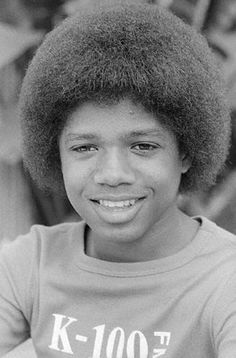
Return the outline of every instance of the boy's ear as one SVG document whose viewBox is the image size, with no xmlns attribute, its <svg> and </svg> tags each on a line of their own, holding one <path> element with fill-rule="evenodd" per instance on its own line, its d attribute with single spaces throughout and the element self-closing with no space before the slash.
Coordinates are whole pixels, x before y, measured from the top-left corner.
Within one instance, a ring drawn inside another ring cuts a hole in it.
<svg viewBox="0 0 236 358">
<path fill-rule="evenodd" d="M 181 153 L 182 167 L 182 174 L 186 173 L 189 169 L 191 166 L 192 162 L 188 155 L 184 153 L 182 155 Z"/>
</svg>

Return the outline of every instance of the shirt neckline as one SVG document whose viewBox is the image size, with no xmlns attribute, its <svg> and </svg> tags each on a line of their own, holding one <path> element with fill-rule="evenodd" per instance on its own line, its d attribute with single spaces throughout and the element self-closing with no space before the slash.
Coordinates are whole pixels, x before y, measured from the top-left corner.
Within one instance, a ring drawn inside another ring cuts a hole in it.
<svg viewBox="0 0 236 358">
<path fill-rule="evenodd" d="M 172 271 L 186 264 L 194 259 L 199 253 L 206 243 L 206 238 L 212 230 L 211 226 L 216 225 L 207 219 L 199 216 L 200 217 L 193 217 L 200 222 L 199 228 L 193 240 L 184 248 L 175 254 L 162 258 L 143 262 L 121 263 L 105 261 L 86 255 L 84 241 L 86 226 L 86 222 L 81 222 L 77 225 L 73 234 L 74 238 L 76 241 L 76 263 L 82 270 L 107 276 L 120 277 L 127 277 L 146 276 L 164 273 L 167 272 Z"/>
</svg>

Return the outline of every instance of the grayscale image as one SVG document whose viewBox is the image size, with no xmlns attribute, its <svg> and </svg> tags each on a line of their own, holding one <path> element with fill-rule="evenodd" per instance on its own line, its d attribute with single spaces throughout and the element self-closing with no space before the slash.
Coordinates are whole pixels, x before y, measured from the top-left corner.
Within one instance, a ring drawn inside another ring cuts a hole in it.
<svg viewBox="0 0 236 358">
<path fill-rule="evenodd" d="M 236 358 L 236 0 L 0 0 L 0 358 Z"/>
</svg>

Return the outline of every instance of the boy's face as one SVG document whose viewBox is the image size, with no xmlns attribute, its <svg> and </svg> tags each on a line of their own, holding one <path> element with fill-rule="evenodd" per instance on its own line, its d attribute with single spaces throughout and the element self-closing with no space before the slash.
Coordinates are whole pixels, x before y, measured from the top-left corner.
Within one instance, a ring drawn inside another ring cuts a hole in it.
<svg viewBox="0 0 236 358">
<path fill-rule="evenodd" d="M 158 223 L 167 217 L 171 220 L 171 211 L 176 208 L 176 201 L 181 175 L 188 170 L 189 166 L 187 162 L 179 153 L 174 135 L 161 125 L 156 118 L 142 107 L 134 104 L 128 100 L 123 100 L 117 104 L 109 106 L 102 106 L 95 103 L 87 103 L 81 106 L 71 114 L 61 135 L 59 143 L 63 176 L 68 198 L 77 212 L 88 224 L 95 236 L 117 242 L 137 240 L 139 238 L 144 238 L 156 229 L 158 230 Z"/>
</svg>

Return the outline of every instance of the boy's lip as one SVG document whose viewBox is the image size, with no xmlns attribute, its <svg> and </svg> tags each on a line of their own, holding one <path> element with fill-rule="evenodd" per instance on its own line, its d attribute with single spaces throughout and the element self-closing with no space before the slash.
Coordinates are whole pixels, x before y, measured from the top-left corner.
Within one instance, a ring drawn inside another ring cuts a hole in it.
<svg viewBox="0 0 236 358">
<path fill-rule="evenodd" d="M 90 198 L 91 201 L 96 201 L 98 202 L 103 200 L 104 201 L 118 202 L 125 201 L 135 200 L 136 201 L 140 199 L 142 199 L 146 197 L 146 195 L 118 195 L 120 196 L 114 195 L 97 195 L 99 196 L 91 197 Z"/>
<path fill-rule="evenodd" d="M 95 211 L 102 220 L 110 224 L 124 224 L 131 221 L 137 214 L 141 208 L 147 196 L 141 196 L 137 197 L 131 196 L 123 196 L 119 197 L 115 196 L 103 196 L 102 199 L 90 199 Z M 103 205 L 103 201 L 108 201 L 113 203 L 124 202 L 133 201 L 132 205 L 125 206 L 111 206 Z"/>
</svg>

